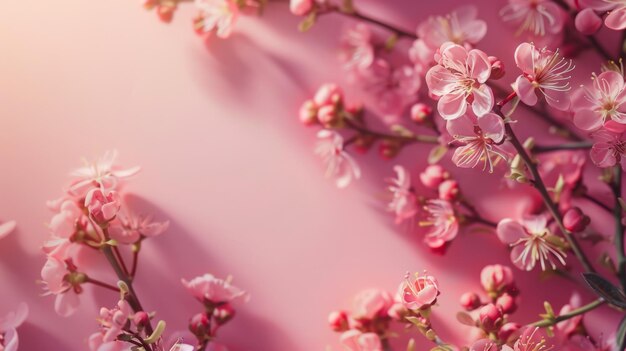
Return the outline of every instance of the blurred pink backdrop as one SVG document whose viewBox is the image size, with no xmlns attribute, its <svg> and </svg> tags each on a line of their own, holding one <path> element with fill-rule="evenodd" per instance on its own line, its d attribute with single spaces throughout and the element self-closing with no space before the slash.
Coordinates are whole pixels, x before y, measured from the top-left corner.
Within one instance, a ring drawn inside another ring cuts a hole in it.
<svg viewBox="0 0 626 351">
<path fill-rule="evenodd" d="M 0 220 L 17 219 L 19 230 L 0 242 L 0 315 L 10 310 L 21 301 L 28 302 L 32 314 L 21 330 L 22 350 L 85 350 L 87 337 L 96 327 L 96 307 L 114 303 L 112 294 L 87 291 L 80 312 L 64 320 L 53 312 L 53 298 L 40 297 L 41 289 L 36 283 L 44 258 L 40 251 L 49 215 L 44 201 L 58 197 L 70 170 L 81 164 L 81 157 L 94 158 L 109 149 L 118 149 L 123 166 L 142 165 L 143 171 L 126 188 L 136 195 L 132 200 L 142 211 L 173 222 L 166 234 L 145 244 L 136 288 L 148 310 L 158 310 L 158 317 L 168 320 L 170 330 L 185 329 L 188 317 L 201 308 L 182 288 L 179 280 L 207 272 L 222 276 L 233 274 L 235 284 L 250 291 L 252 298 L 219 338 L 233 350 L 323 350 L 328 344 L 337 350 L 337 337 L 325 326 L 328 311 L 350 307 L 350 298 L 361 289 L 376 286 L 393 292 L 405 272 L 427 270 L 439 277 L 442 293 L 435 317 L 436 327 L 446 339 L 464 340 L 468 330 L 455 321 L 459 295 L 467 289 L 478 289 L 479 270 L 486 264 L 509 262 L 507 251 L 488 233 L 464 233 L 444 258 L 429 253 L 418 236 L 393 225 L 391 216 L 384 214 L 383 178 L 391 174 L 392 162 L 378 161 L 375 155 L 357 158 L 366 171 L 363 179 L 342 192 L 324 178 L 321 164 L 312 152 L 315 133 L 302 127 L 295 116 L 300 103 L 325 81 L 344 81 L 336 58 L 337 32 L 350 20 L 333 16 L 325 17 L 307 34 L 297 32 L 298 19 L 288 13 L 286 4 L 271 4 L 262 18 L 244 17 L 231 38 L 204 43 L 191 31 L 192 6 L 181 7 L 172 25 L 161 24 L 153 13 L 145 13 L 138 2 L 118 0 L 101 1 L 67 0 L 60 2 L 22 0 L 3 4 L 0 14 L 0 166 Z M 426 15 L 444 13 L 454 8 L 457 1 L 356 1 L 364 11 L 412 30 Z M 520 193 L 480 193 L 499 176 L 454 169 L 464 188 L 494 220 L 512 212 L 519 213 L 528 196 Z M 548 298 L 560 307 L 574 286 L 557 280 L 537 285 L 537 274 L 517 271 L 526 310 L 517 313 L 516 321 L 531 322 L 542 310 L 542 301 Z M 513 44 L 497 40 L 511 33 L 496 16 L 504 1 L 481 1 L 478 14 L 489 22 L 490 29 L 480 48 L 503 57 L 510 68 Z M 596 332 L 616 317 L 602 309 L 589 315 L 588 324 Z M 398 160 L 415 173 L 424 167 L 423 158 L 407 152 Z M 539 121 L 532 119 L 531 128 L 546 129 Z"/>
</svg>

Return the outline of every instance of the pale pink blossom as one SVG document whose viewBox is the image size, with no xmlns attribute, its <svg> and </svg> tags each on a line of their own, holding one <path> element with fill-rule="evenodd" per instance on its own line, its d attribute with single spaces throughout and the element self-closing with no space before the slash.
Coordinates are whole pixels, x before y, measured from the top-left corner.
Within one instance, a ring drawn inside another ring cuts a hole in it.
<svg viewBox="0 0 626 351">
<path fill-rule="evenodd" d="M 494 97 L 491 88 L 485 84 L 491 73 L 491 65 L 486 54 L 478 49 L 468 50 L 465 47 L 447 42 L 442 45 L 436 58 L 438 64 L 432 67 L 426 74 L 426 80 L 430 93 L 439 98 L 437 107 L 440 114 L 445 120 L 457 119 L 466 113 L 468 104 L 472 107 L 473 112 L 480 117 L 490 112 L 494 104 Z"/>
<path fill-rule="evenodd" d="M 357 23 L 346 30 L 343 34 L 341 41 L 341 49 L 340 56 L 346 69 L 354 72 L 358 74 L 369 68 L 374 61 L 375 53 L 373 42 L 374 38 L 370 28 L 366 23 Z"/>
<path fill-rule="evenodd" d="M 240 299 L 248 300 L 248 293 L 234 286 L 230 283 L 230 279 L 225 280 L 217 278 L 210 274 L 204 274 L 204 275 L 196 277 L 189 281 L 182 279 L 182 283 L 197 300 L 203 303 L 209 302 L 216 304 L 231 302 Z"/>
<path fill-rule="evenodd" d="M 0 224 L 0 238 L 2 238 L 13 232 L 17 225 L 18 224 L 14 221 L 7 221 Z"/>
<path fill-rule="evenodd" d="M 522 333 L 514 345 L 514 351 L 541 351 L 554 349 L 547 344 L 547 340 L 542 336 L 539 328 L 527 327 Z"/>
<path fill-rule="evenodd" d="M 427 45 L 434 50 L 438 49 L 444 42 L 451 42 L 460 45 L 468 44 L 475 45 L 487 34 L 487 25 L 485 21 L 477 19 L 478 11 L 475 6 L 461 6 L 445 16 L 431 16 L 418 26 L 417 33 L 419 38 L 422 38 Z"/>
<path fill-rule="evenodd" d="M 68 190 L 71 195 L 81 197 L 94 187 L 98 187 L 108 191 L 116 189 L 119 185 L 121 180 L 125 179 L 134 175 L 140 171 L 140 167 L 134 167 L 126 169 L 121 169 L 114 164 L 117 157 L 117 151 L 107 151 L 103 156 L 93 163 L 88 163 L 83 167 L 75 170 L 70 175 L 76 178 L 71 184 Z"/>
<path fill-rule="evenodd" d="M 73 285 L 65 278 L 71 273 L 72 267 L 68 267 L 68 263 L 51 256 L 49 256 L 41 272 L 42 282 L 44 286 L 44 295 L 55 295 L 55 310 L 60 316 L 67 317 L 74 313 L 80 303 L 78 295 L 82 291 L 79 284 Z"/>
<path fill-rule="evenodd" d="M 88 210 L 91 217 L 95 222 L 101 225 L 105 224 L 113 220 L 119 211 L 121 205 L 118 193 L 114 191 L 106 192 L 98 188 L 94 188 L 85 196 L 85 206 Z"/>
<path fill-rule="evenodd" d="M 493 172 L 495 164 L 501 159 L 505 161 L 508 159 L 508 152 L 500 145 L 504 142 L 505 132 L 505 126 L 503 120 L 497 115 L 493 113 L 489 113 L 479 118 L 470 115 L 466 115 L 456 119 L 448 121 L 446 127 L 450 135 L 457 141 L 465 145 L 456 148 L 452 158 L 453 162 L 459 167 L 466 168 L 473 168 L 482 162 L 484 171 L 488 168 L 489 172 Z"/>
<path fill-rule="evenodd" d="M 504 21 L 518 27 L 516 35 L 526 33 L 535 37 L 543 37 L 558 34 L 563 28 L 565 21 L 563 10 L 553 1 L 545 0 L 509 0 L 509 3 L 500 11 L 500 15 Z"/>
<path fill-rule="evenodd" d="M 5 351 L 18 351 L 19 339 L 16 329 L 25 322 L 29 312 L 28 306 L 24 303 L 19 303 L 15 312 L 11 312 L 0 319 L 0 350 Z"/>
<path fill-rule="evenodd" d="M 592 134 L 592 136 L 594 143 L 590 152 L 590 157 L 593 163 L 597 166 L 603 168 L 611 167 L 620 164 L 622 169 L 626 170 L 626 141 L 622 139 L 622 134 L 617 134 L 605 130 L 601 130 Z"/>
<path fill-rule="evenodd" d="M 299 16 L 303 16 L 308 14 L 312 9 L 314 5 L 314 1 L 312 0 L 290 0 L 290 10 L 294 15 Z"/>
<path fill-rule="evenodd" d="M 351 317 L 358 320 L 371 320 L 382 315 L 386 316 L 389 308 L 393 303 L 393 297 L 388 292 L 377 289 L 369 289 L 363 291 L 356 295 L 353 301 L 353 307 Z"/>
<path fill-rule="evenodd" d="M 83 211 L 79 207 L 75 200 L 67 199 L 60 205 L 57 213 L 52 218 L 48 226 L 53 235 L 59 238 L 70 238 L 76 231 L 77 225 L 79 221 L 84 215 Z"/>
<path fill-rule="evenodd" d="M 314 152 L 321 157 L 326 167 L 326 177 L 330 177 L 335 178 L 336 185 L 340 188 L 344 188 L 348 186 L 353 179 L 359 179 L 361 175 L 360 169 L 353 159 L 344 149 L 342 136 L 339 133 L 325 129 L 318 132 L 317 136 L 319 140 Z"/>
<path fill-rule="evenodd" d="M 239 16 L 239 9 L 235 1 L 231 0 L 195 0 L 195 5 L 200 11 L 199 17 L 196 21 L 196 25 L 200 28 L 202 32 L 209 33 L 215 31 L 217 36 L 221 38 L 226 38 L 230 35 Z"/>
<path fill-rule="evenodd" d="M 614 71 L 606 71 L 598 75 L 593 77 L 592 84 L 581 88 L 583 93 L 578 99 L 574 100 L 573 106 L 574 116 L 574 122 L 576 126 L 584 130 L 595 130 L 603 126 L 612 131 L 618 132 L 626 130 L 626 86 L 623 75 Z"/>
<path fill-rule="evenodd" d="M 110 309 L 102 307 L 100 310 L 98 319 L 100 326 L 100 330 L 90 336 L 88 343 L 91 351 L 125 350 L 129 349 L 129 345 L 116 339 L 119 335 L 124 333 L 123 330 L 127 324 L 131 321 L 134 314 L 130 306 L 126 300 L 119 300 L 116 306 Z"/>
<path fill-rule="evenodd" d="M 454 208 L 450 202 L 446 200 L 436 199 L 428 200 L 424 208 L 426 215 L 426 220 L 419 222 L 420 226 L 424 226 L 428 227 L 424 240 L 429 247 L 436 249 L 444 247 L 448 242 L 452 240 L 457 236 L 459 229 L 459 224 L 458 219 L 455 213 Z"/>
<path fill-rule="evenodd" d="M 583 315 L 578 315 L 558 323 L 554 325 L 555 332 L 559 334 L 559 337 L 566 339 L 575 334 L 578 329 L 582 326 Z M 582 306 L 580 294 L 574 293 L 570 298 L 569 302 L 562 307 L 558 314 L 559 315 L 565 315 Z"/>
<path fill-rule="evenodd" d="M 434 276 L 426 275 L 421 276 L 417 273 L 413 274 L 407 273 L 399 288 L 398 295 L 406 308 L 414 311 L 428 308 L 435 303 L 440 292 L 437 280 Z"/>
<path fill-rule="evenodd" d="M 386 115 L 397 116 L 401 114 L 407 107 L 415 101 L 419 89 L 421 85 L 421 81 L 420 77 L 412 66 L 405 65 L 394 67 L 386 60 L 382 59 L 376 59 L 369 69 L 363 72 L 361 77 L 366 90 L 370 93 L 374 95 L 376 105 L 381 112 Z"/>
<path fill-rule="evenodd" d="M 109 233 L 112 239 L 114 239 L 123 244 L 132 244 L 145 237 L 146 238 L 158 236 L 166 230 L 167 230 L 170 221 L 160 222 L 153 221 L 151 216 L 141 216 L 120 212 L 116 221 L 112 223 L 109 229 Z"/>
<path fill-rule="evenodd" d="M 570 90 L 569 79 L 572 77 L 568 75 L 574 68 L 572 61 L 564 58 L 559 55 L 558 50 L 553 52 L 545 48 L 541 49 L 537 49 L 533 43 L 522 43 L 517 48 L 515 52 L 515 61 L 517 66 L 522 72 L 513 85 L 514 90 L 521 101 L 528 105 L 533 106 L 537 103 L 538 99 L 537 94 L 543 95 L 550 106 L 560 110 L 567 110 L 570 105 L 570 100 L 567 92 Z"/>
<path fill-rule="evenodd" d="M 609 13 L 605 18 L 604 22 L 607 27 L 614 30 L 620 30 L 626 29 L 626 0 L 579 0 L 586 6 L 602 13 L 607 12 Z"/>
<path fill-rule="evenodd" d="M 409 49 L 409 58 L 413 64 L 415 69 L 416 73 L 420 75 L 425 75 L 429 68 L 431 68 L 435 63 L 434 58 L 435 52 L 439 49 L 440 45 L 433 48 L 429 47 L 425 40 L 420 38 L 414 41 L 412 46 Z"/>
<path fill-rule="evenodd" d="M 520 221 L 516 221 L 511 219 L 504 219 L 499 222 L 497 228 L 497 235 L 502 242 L 512 247 L 511 256 L 512 261 L 518 268 L 530 271 L 534 268 L 537 262 L 539 262 L 542 270 L 546 271 L 547 265 L 556 270 L 556 262 L 560 262 L 564 266 L 566 254 L 557 243 L 561 239 L 551 234 L 547 226 L 547 220 L 545 216 L 531 216 Z"/>
<path fill-rule="evenodd" d="M 585 8 L 578 13 L 575 18 L 575 26 L 577 30 L 583 34 L 588 35 L 592 35 L 596 33 L 600 29 L 602 25 L 602 18 L 591 8 Z"/>
<path fill-rule="evenodd" d="M 353 329 L 342 333 L 340 337 L 340 341 L 345 350 L 350 351 L 383 351 L 382 344 L 380 338 L 377 334 L 369 332 L 370 333 L 364 333 L 358 330 Z"/>
<path fill-rule="evenodd" d="M 416 197 L 411 185 L 410 173 L 403 167 L 398 165 L 394 167 L 397 177 L 388 179 L 389 184 L 388 189 L 394 197 L 388 206 L 388 211 L 395 213 L 396 217 L 396 223 L 398 224 L 407 219 L 413 218 L 418 213 L 418 206 Z"/>
</svg>

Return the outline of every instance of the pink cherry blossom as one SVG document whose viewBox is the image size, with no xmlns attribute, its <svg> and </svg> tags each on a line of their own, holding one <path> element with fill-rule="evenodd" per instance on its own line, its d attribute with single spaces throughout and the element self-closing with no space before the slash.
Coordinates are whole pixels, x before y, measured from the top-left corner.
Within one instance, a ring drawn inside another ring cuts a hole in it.
<svg viewBox="0 0 626 351">
<path fill-rule="evenodd" d="M 16 329 L 21 325 L 22 325 L 28 316 L 29 312 L 28 306 L 24 303 L 20 303 L 17 307 L 16 311 L 8 313 L 8 314 L 0 319 L 0 350 L 5 351 L 18 351 L 19 339 Z"/>
<path fill-rule="evenodd" d="M 388 292 L 377 289 L 369 289 L 363 291 L 356 295 L 353 301 L 353 307 L 351 317 L 358 320 L 371 320 L 381 315 L 387 316 L 387 311 L 393 303 L 393 297 Z"/>
<path fill-rule="evenodd" d="M 487 25 L 485 21 L 477 19 L 478 11 L 475 6 L 464 6 L 456 9 L 449 14 L 442 16 L 431 16 L 418 26 L 417 33 L 419 38 L 422 38 L 427 46 L 434 50 L 438 49 L 444 42 L 451 42 L 460 45 L 468 44 L 475 45 L 487 34 Z"/>
<path fill-rule="evenodd" d="M 428 201 L 424 207 L 425 212 L 427 215 L 425 220 L 420 222 L 420 226 L 428 227 L 424 240 L 427 245 L 434 249 L 445 247 L 446 243 L 454 239 L 458 233 L 459 229 L 459 223 L 452 205 L 448 200 L 433 199 Z"/>
<path fill-rule="evenodd" d="M 567 110 L 571 104 L 567 93 L 570 89 L 569 80 L 571 78 L 568 74 L 574 69 L 573 61 L 560 57 L 558 51 L 553 52 L 545 48 L 541 49 L 537 49 L 533 43 L 522 43 L 517 48 L 515 52 L 515 61 L 517 66 L 522 72 L 513 85 L 514 90 L 521 101 L 530 106 L 534 106 L 538 102 L 537 93 L 543 95 L 550 106 L 560 110 Z"/>
<path fill-rule="evenodd" d="M 239 9 L 235 1 L 231 0 L 195 0 L 196 7 L 200 10 L 200 14 L 196 22 L 197 27 L 203 32 L 210 33 L 215 31 L 217 36 L 221 38 L 226 38 L 230 35 L 239 15 Z"/>
<path fill-rule="evenodd" d="M 626 130 L 626 86 L 623 75 L 614 71 L 605 71 L 599 75 L 595 76 L 591 85 L 581 87 L 583 94 L 573 103 L 574 119 L 576 126 L 584 130 L 595 130 L 603 126 L 610 130 L 617 132 Z"/>
<path fill-rule="evenodd" d="M 350 351 L 383 351 L 382 344 L 380 338 L 377 334 L 369 332 L 368 333 L 364 333 L 358 330 L 352 329 L 354 330 L 349 330 L 341 334 L 340 341 L 345 350 Z"/>
<path fill-rule="evenodd" d="M 91 217 L 97 223 L 101 225 L 108 223 L 116 217 L 121 205 L 119 196 L 117 192 L 111 191 L 107 193 L 98 188 L 92 190 L 85 196 L 85 206 L 88 210 Z"/>
<path fill-rule="evenodd" d="M 66 317 L 72 315 L 76 310 L 80 302 L 78 296 L 81 291 L 80 285 L 71 285 L 66 278 L 70 272 L 70 268 L 68 268 L 68 264 L 52 256 L 49 256 L 41 272 L 42 282 L 44 286 L 44 295 L 55 295 L 55 311 L 61 316 Z"/>
<path fill-rule="evenodd" d="M 494 104 L 494 97 L 491 88 L 485 84 L 491 73 L 491 65 L 487 55 L 478 49 L 468 50 L 462 46 L 447 42 L 442 45 L 436 58 L 438 64 L 432 67 L 426 74 L 426 80 L 430 93 L 439 98 L 438 105 L 438 110 L 443 119 L 450 120 L 458 118 L 466 113 L 468 103 L 472 108 L 473 112 L 480 117 L 490 112 Z"/>
<path fill-rule="evenodd" d="M 534 268 L 537 261 L 545 272 L 548 265 L 555 269 L 557 261 L 564 265 L 566 254 L 555 242 L 556 237 L 552 235 L 550 231 L 547 227 L 547 220 L 545 216 L 532 216 L 519 221 L 515 221 L 511 219 L 504 219 L 499 222 L 497 228 L 497 235 L 502 242 L 509 245 L 513 248 L 511 252 L 511 258 L 513 262 L 518 268 L 530 271 Z"/>
<path fill-rule="evenodd" d="M 314 0 L 290 0 L 290 10 L 294 15 L 299 16 L 303 16 L 309 13 L 312 9 L 314 4 Z"/>
<path fill-rule="evenodd" d="M 127 350 L 129 345 L 117 340 L 119 335 L 124 333 L 123 328 L 131 321 L 134 314 L 130 306 L 126 300 L 120 300 L 115 307 L 110 309 L 101 307 L 98 320 L 100 325 L 100 330 L 90 336 L 88 342 L 91 351 Z"/>
<path fill-rule="evenodd" d="M 15 221 L 7 221 L 5 222 L 0 224 L 0 238 L 2 238 L 6 236 L 12 232 L 16 228 L 17 224 Z"/>
<path fill-rule="evenodd" d="M 392 201 L 388 204 L 388 211 L 396 213 L 396 223 L 398 224 L 405 220 L 412 218 L 417 214 L 418 210 L 417 199 L 412 189 L 410 175 L 404 167 L 395 165 L 394 170 L 397 174 L 397 178 L 388 179 L 389 185 L 388 190 L 392 193 L 393 197 Z"/>
<path fill-rule="evenodd" d="M 611 167 L 620 164 L 622 169 L 626 170 L 626 142 L 623 138 L 621 133 L 619 134 L 613 133 L 605 130 L 601 130 L 592 134 L 592 136 L 594 143 L 590 152 L 590 157 L 593 163 L 597 166 L 603 168 Z"/>
<path fill-rule="evenodd" d="M 357 74 L 361 74 L 373 64 L 375 56 L 373 41 L 373 34 L 369 26 L 363 23 L 357 23 L 346 30 L 343 34 L 341 41 L 341 48 L 340 57 L 344 63 L 344 67 L 349 71 Z"/>
<path fill-rule="evenodd" d="M 117 157 L 117 151 L 107 151 L 103 156 L 96 161 L 81 168 L 75 170 L 70 175 L 76 178 L 71 184 L 68 190 L 71 195 L 79 197 L 85 196 L 88 191 L 95 187 L 99 187 L 105 190 L 115 190 L 119 185 L 120 181 L 136 174 L 140 171 L 140 167 L 134 167 L 126 169 L 121 169 L 114 164 Z"/>
<path fill-rule="evenodd" d="M 514 351 L 536 351 L 551 350 L 552 346 L 547 345 L 547 341 L 541 334 L 539 328 L 527 327 L 522 333 L 514 345 Z"/>
<path fill-rule="evenodd" d="M 164 232 L 169 227 L 169 221 L 161 222 L 156 222 L 152 220 L 151 216 L 137 216 L 137 215 L 120 212 L 117 218 L 117 220 L 112 223 L 109 229 L 109 233 L 112 239 L 114 239 L 124 244 L 132 244 L 145 237 L 147 238 L 157 236 Z"/>
<path fill-rule="evenodd" d="M 543 37 L 559 33 L 563 28 L 565 21 L 563 10 L 553 1 L 545 0 L 509 0 L 509 4 L 504 7 L 500 12 L 503 21 L 508 22 L 518 27 L 516 34 L 526 33 L 533 37 Z"/>
<path fill-rule="evenodd" d="M 224 303 L 241 299 L 248 300 L 248 294 L 244 291 L 230 284 L 230 279 L 225 280 L 217 278 L 210 274 L 203 274 L 205 275 L 196 277 L 189 281 L 182 279 L 182 283 L 195 298 L 202 303 L 209 302 L 216 304 Z"/>
<path fill-rule="evenodd" d="M 456 148 L 452 158 L 453 162 L 459 167 L 466 168 L 473 168 L 482 162 L 484 171 L 488 168 L 489 172 L 493 172 L 495 164 L 501 159 L 506 161 L 508 158 L 508 154 L 506 150 L 502 148 L 500 144 L 504 143 L 505 129 L 503 121 L 497 114 L 489 113 L 479 118 L 470 115 L 466 115 L 456 119 L 448 121 L 446 126 L 448 131 L 453 138 L 464 145 Z"/>
<path fill-rule="evenodd" d="M 407 273 L 399 288 L 398 294 L 405 307 L 411 310 L 419 310 L 428 308 L 436 302 L 437 298 L 440 293 L 437 281 L 435 277 L 428 275 L 421 276 L 417 273 L 413 274 Z"/>
<path fill-rule="evenodd" d="M 343 139 L 339 133 L 325 129 L 318 132 L 317 136 L 319 141 L 314 152 L 321 157 L 326 167 L 326 177 L 331 177 L 335 178 L 337 187 L 344 188 L 348 186 L 353 179 L 359 179 L 361 175 L 360 169 L 353 159 L 343 148 Z"/>
<path fill-rule="evenodd" d="M 76 232 L 77 224 L 84 215 L 83 211 L 79 207 L 76 201 L 69 199 L 64 201 L 63 201 L 59 208 L 57 213 L 53 216 L 48 226 L 53 235 L 59 238 L 69 238 Z"/>
<path fill-rule="evenodd" d="M 579 0 L 585 5 L 599 12 L 608 12 L 608 14 L 605 18 L 604 22 L 607 27 L 611 29 L 620 31 L 626 28 L 626 0 Z"/>
<path fill-rule="evenodd" d="M 380 112 L 385 115 L 398 116 L 402 114 L 406 108 L 414 102 L 417 96 L 418 91 L 421 86 L 421 81 L 420 77 L 412 66 L 407 65 L 403 65 L 396 67 L 392 66 L 387 60 L 379 58 L 375 60 L 368 70 L 362 72 L 361 76 L 365 89 L 375 97 L 375 103 Z"/>
</svg>

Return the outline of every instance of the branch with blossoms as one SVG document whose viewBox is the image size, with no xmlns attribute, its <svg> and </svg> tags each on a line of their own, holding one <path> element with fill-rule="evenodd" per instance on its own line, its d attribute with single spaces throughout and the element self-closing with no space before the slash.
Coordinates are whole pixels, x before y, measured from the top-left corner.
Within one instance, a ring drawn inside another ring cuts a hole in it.
<svg viewBox="0 0 626 351">
<path fill-rule="evenodd" d="M 367 14 L 353 0 L 290 0 L 289 11 L 302 19 L 299 29 L 305 32 L 335 13 L 355 20 L 340 36 L 340 56 L 347 75 L 366 96 L 367 105 L 348 101 L 341 87 L 332 83 L 323 84 L 301 107 L 298 118 L 306 126 L 318 128 L 316 153 L 323 159 L 327 175 L 342 189 L 361 177 L 363 171 L 352 152 L 365 153 L 377 146 L 381 157 L 389 160 L 415 147 L 430 149 L 416 183 L 406 166 L 395 165 L 396 178 L 386 179 L 391 200 L 387 207 L 398 223 L 417 223 L 428 247 L 440 254 L 471 224 L 483 227 L 510 252 L 511 263 L 522 271 L 539 270 L 586 283 L 595 297 L 591 299 L 572 294 L 572 300 L 557 313 L 547 301 L 541 319 L 524 327 L 509 321 L 518 304 L 512 269 L 501 265 L 486 266 L 480 276 L 484 292 L 467 292 L 460 298 L 464 311 L 458 315 L 459 322 L 477 328 L 480 336 L 464 349 L 485 351 L 528 351 L 547 350 L 549 342 L 571 350 L 603 350 L 610 342 L 619 350 L 626 350 L 626 317 L 609 340 L 593 339 L 582 324 L 587 314 L 607 304 L 622 314 L 626 307 L 626 262 L 622 190 L 622 170 L 626 165 L 626 85 L 621 57 L 626 50 L 626 2 L 599 0 L 508 0 L 499 13 L 518 43 L 507 52 L 517 68 L 506 69 L 503 60 L 480 49 L 480 43 L 488 34 L 488 26 L 470 4 L 443 15 L 432 15 L 410 30 Z M 340 341 L 347 350 L 391 350 L 392 324 L 396 323 L 418 332 L 434 343 L 434 350 L 457 349 L 439 338 L 429 317 L 439 294 L 439 283 L 431 275 L 408 275 L 395 296 L 381 291 L 367 291 L 358 295 L 352 312 L 341 311 L 330 314 L 331 328 L 342 333 Z M 460 190 L 464 185 L 439 163 L 449 157 L 455 166 L 504 175 L 491 189 L 529 187 L 541 198 L 542 205 L 527 211 L 523 216 L 490 220 L 494 216 L 480 211 Z M 240 15 L 263 7 L 267 2 L 251 0 L 197 0 L 198 15 L 193 25 L 202 36 L 226 38 L 233 30 Z M 518 128 L 528 124 L 528 120 L 517 118 L 520 107 L 542 120 L 555 140 L 552 144 L 539 144 L 537 134 L 521 138 Z M 596 67 L 592 79 L 578 89 L 571 89 L 580 52 L 592 51 L 603 64 Z M 607 234 L 595 227 L 599 223 L 576 204 L 580 201 L 590 202 L 614 216 L 614 230 Z M 600 180 L 612 195 L 609 200 L 588 191 L 594 180 L 583 175 L 588 160 L 603 173 Z M 148 2 L 169 20 L 178 1 L 157 0 Z M 602 28 L 623 32 L 618 42 L 605 42 L 596 34 Z M 614 253 L 596 254 L 595 243 L 613 241 Z M 406 348 L 413 351 L 416 342 L 410 341 Z M 171 3 L 170 10 L 160 9 Z"/>
<path fill-rule="evenodd" d="M 59 199 L 49 202 L 48 206 L 54 214 L 49 223 L 50 237 L 42 246 L 47 260 L 41 272 L 42 282 L 46 294 L 55 296 L 54 309 L 61 316 L 66 317 L 78 312 L 81 298 L 87 286 L 110 291 L 112 300 L 117 299 L 112 307 L 102 307 L 97 315 L 98 329 L 87 339 L 90 351 L 118 350 L 153 351 L 167 350 L 174 351 L 205 351 L 210 344 L 213 350 L 227 350 L 215 341 L 218 331 L 235 316 L 234 302 L 247 299 L 247 293 L 232 285 L 230 278 L 224 280 L 208 274 L 188 280 L 183 279 L 182 283 L 202 307 L 188 322 L 189 335 L 171 339 L 166 337 L 166 322 L 157 318 L 156 312 L 144 306 L 134 284 L 136 276 L 140 271 L 139 258 L 144 241 L 153 239 L 165 232 L 169 223 L 155 221 L 148 215 L 138 215 L 124 200 L 123 182 L 139 172 L 139 167 L 121 169 L 115 165 L 116 152 L 108 152 L 103 157 L 72 172 L 72 180 L 64 193 Z M 93 263 L 97 257 L 105 258 L 116 280 L 96 275 Z M 132 262 L 128 262 L 128 257 L 132 257 Z"/>
</svg>

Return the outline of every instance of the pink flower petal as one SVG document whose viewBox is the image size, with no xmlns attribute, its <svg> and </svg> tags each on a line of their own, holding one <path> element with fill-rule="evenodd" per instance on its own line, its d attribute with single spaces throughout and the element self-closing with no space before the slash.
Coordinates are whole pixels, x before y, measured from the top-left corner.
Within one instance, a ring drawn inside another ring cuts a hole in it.
<svg viewBox="0 0 626 351">
<path fill-rule="evenodd" d="M 484 84 L 477 89 L 472 89 L 474 100 L 472 104 L 472 109 L 475 114 L 479 117 L 483 116 L 491 111 L 494 105 L 494 98 L 493 93 L 491 89 L 488 85 Z"/>
<path fill-rule="evenodd" d="M 478 118 L 478 125 L 481 129 L 485 137 L 491 138 L 494 142 L 498 143 L 502 141 L 504 137 L 505 133 L 505 128 L 504 121 L 497 115 L 493 113 L 488 113 L 482 117 Z"/>
<path fill-rule="evenodd" d="M 594 130 L 600 128 L 602 125 L 602 117 L 597 113 L 591 110 L 587 110 L 583 109 L 584 110 L 578 110 L 574 112 L 574 116 L 573 121 L 576 126 L 581 129 L 586 130 Z"/>
<path fill-rule="evenodd" d="M 513 88 L 520 100 L 526 104 L 526 105 L 533 106 L 536 104 L 538 99 L 535 92 L 535 88 L 527 78 L 521 75 L 516 79 L 514 85 L 513 83 Z"/>
<path fill-rule="evenodd" d="M 456 94 L 448 94 L 443 96 L 438 102 L 438 110 L 442 117 L 447 120 L 450 120 L 458 118 L 463 115 L 464 115 L 467 109 L 467 104 L 465 96 L 463 93 L 458 93 Z"/>
<path fill-rule="evenodd" d="M 621 30 L 626 29 L 626 5 L 615 10 L 610 12 L 608 16 L 605 19 L 605 25 L 609 28 L 615 30 Z"/>
<path fill-rule="evenodd" d="M 517 67 L 525 73 L 530 74 L 534 72 L 534 57 L 536 54 L 536 50 L 534 46 L 530 43 L 524 42 L 517 47 L 514 54 L 515 60 Z"/>
<path fill-rule="evenodd" d="M 468 55 L 467 62 L 469 69 L 470 77 L 474 78 L 480 83 L 486 82 L 489 77 L 491 73 L 491 65 L 487 56 L 485 53 L 479 50 L 471 50 Z"/>
<path fill-rule="evenodd" d="M 55 307 L 54 305 L 55 310 L 59 315 L 63 317 L 67 317 L 71 315 L 75 312 L 78 307 L 80 302 L 77 294 L 69 290 L 68 292 L 57 295 L 55 301 Z"/>
<path fill-rule="evenodd" d="M 517 242 L 519 239 L 524 238 L 527 234 L 525 228 L 518 222 L 508 218 L 507 218 L 500 221 L 497 226 L 497 236 L 503 243 L 510 244 Z"/>
</svg>

